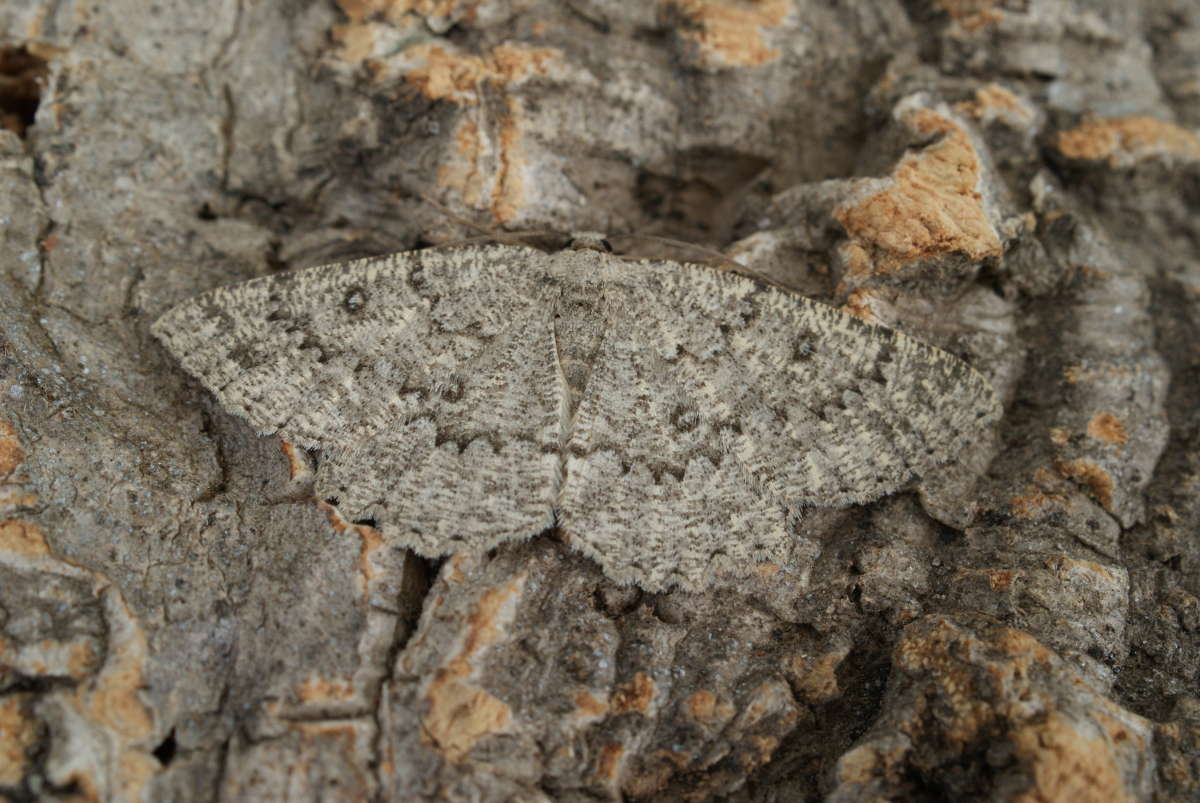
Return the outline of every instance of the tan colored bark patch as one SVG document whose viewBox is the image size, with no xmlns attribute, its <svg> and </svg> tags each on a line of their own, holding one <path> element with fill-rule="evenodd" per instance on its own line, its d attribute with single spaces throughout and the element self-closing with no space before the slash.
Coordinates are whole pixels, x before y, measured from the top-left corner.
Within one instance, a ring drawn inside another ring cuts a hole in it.
<svg viewBox="0 0 1200 803">
<path fill-rule="evenodd" d="M 27 557 L 38 557 L 50 555 L 50 550 L 40 529 L 33 525 L 17 520 L 5 520 L 0 523 L 0 551 L 7 552 Z"/>
<path fill-rule="evenodd" d="M 523 153 L 521 132 L 519 122 L 523 118 L 517 99 L 510 97 L 506 101 L 507 114 L 504 118 L 500 133 L 499 163 L 500 168 L 496 177 L 496 188 L 491 201 L 491 212 L 494 220 L 503 223 L 511 222 L 520 211 L 524 198 L 524 179 L 522 171 L 526 161 Z"/>
<path fill-rule="evenodd" d="M 966 31 L 975 31 L 996 23 L 1002 18 L 997 8 L 998 0 L 937 0 L 938 5 Z"/>
<path fill-rule="evenodd" d="M 480 738 L 500 730 L 511 720 L 511 711 L 508 705 L 480 687 L 452 680 L 438 684 L 436 691 L 431 691 L 430 700 L 433 706 L 424 719 L 425 728 L 449 761 L 456 763 L 464 759 Z"/>
<path fill-rule="evenodd" d="M 1121 445 L 1127 442 L 1128 434 L 1121 420 L 1116 416 L 1110 413 L 1099 413 L 1090 420 L 1087 427 L 1088 436 L 1116 445 Z"/>
<path fill-rule="evenodd" d="M 950 745 L 960 748 L 974 740 L 982 728 L 995 714 L 975 687 L 974 670 L 948 653 L 947 644 L 953 641 L 956 634 L 950 626 L 942 623 L 924 639 L 910 639 L 902 642 L 895 654 L 897 666 L 913 676 L 928 675 L 938 685 L 941 696 L 947 701 L 951 715 L 945 724 L 944 737 Z"/>
<path fill-rule="evenodd" d="M 581 691 L 575 695 L 575 700 L 578 715 L 589 719 L 597 717 L 607 712 L 608 706 L 606 702 L 596 697 L 588 691 Z"/>
<path fill-rule="evenodd" d="M 496 223 L 509 223 L 517 217 L 525 199 L 524 111 L 518 97 L 507 95 L 504 114 L 485 133 L 475 115 L 469 113 L 463 116 L 453 137 L 454 148 L 438 171 L 438 185 L 457 194 L 467 207 L 478 208 L 486 205 Z M 548 73 L 561 57 L 560 51 L 550 48 L 533 48 L 511 44 L 500 45 L 483 58 L 450 51 L 441 46 L 428 44 L 411 47 L 405 53 L 414 57 L 416 64 L 404 73 L 404 78 L 428 97 L 470 107 L 477 106 L 483 84 L 510 87 L 532 76 Z"/>
<path fill-rule="evenodd" d="M 759 66 L 775 60 L 780 56 L 780 51 L 767 45 L 764 39 L 764 30 L 779 26 L 792 9 L 791 0 L 668 0 L 663 4 L 674 8 L 694 26 L 681 32 L 681 36 L 695 43 L 704 62 L 713 67 L 746 67 Z"/>
<path fill-rule="evenodd" d="M 466 10 L 465 16 L 470 19 L 479 0 L 336 0 L 337 4 L 352 22 L 362 22 L 373 17 L 379 17 L 393 21 L 410 12 L 425 17 L 448 17 L 453 15 L 460 5 Z"/>
<path fill-rule="evenodd" d="M 1068 444 L 1070 440 L 1071 434 L 1069 429 L 1061 427 L 1052 427 L 1049 431 L 1049 440 L 1056 445 L 1062 446 Z"/>
<path fill-rule="evenodd" d="M 1033 124 L 1036 114 L 1033 107 L 1006 88 L 998 84 L 992 83 L 975 89 L 974 100 L 961 102 L 955 106 L 957 110 L 981 122 L 1000 121 L 1015 129 L 1024 129 Z"/>
<path fill-rule="evenodd" d="M 14 428 L 7 422 L 0 420 L 0 480 L 9 477 L 12 473 L 25 459 L 25 454 L 21 447 Z"/>
<path fill-rule="evenodd" d="M 1187 129 L 1172 123 L 1147 116 L 1112 117 L 1087 120 L 1074 128 L 1058 133 L 1057 147 L 1061 153 L 1069 158 L 1092 161 L 1106 161 L 1110 168 L 1122 167 L 1156 155 L 1165 155 L 1190 160 L 1200 160 L 1200 138 Z"/>
<path fill-rule="evenodd" d="M 345 701 L 354 697 L 355 692 L 352 684 L 344 679 L 336 678 L 330 679 L 313 675 L 307 678 L 297 689 L 297 695 L 301 701 L 308 703 L 336 701 Z"/>
<path fill-rule="evenodd" d="M 1091 461 L 1082 459 L 1071 461 L 1065 461 L 1059 464 L 1058 469 L 1062 476 L 1073 480 L 1085 486 L 1093 497 L 1100 503 L 1105 510 L 1112 512 L 1114 484 L 1112 477 L 1102 467 Z"/>
<path fill-rule="evenodd" d="M 523 587 L 524 577 L 520 576 L 505 586 L 492 589 L 480 597 L 459 653 L 435 673 L 427 692 L 429 708 L 423 720 L 423 737 L 429 739 L 453 763 L 464 759 L 479 739 L 505 727 L 511 719 L 511 709 L 507 704 L 468 680 L 473 670 L 472 662 L 499 638 L 502 627 L 512 616 L 514 607 Z"/>
<path fill-rule="evenodd" d="M 722 723 L 731 719 L 736 712 L 732 704 L 719 698 L 708 690 L 698 690 L 686 700 L 685 705 L 689 715 L 693 720 L 703 723 Z"/>
<path fill-rule="evenodd" d="M 986 216 L 979 191 L 982 167 L 977 154 L 965 132 L 948 117 L 923 109 L 909 115 L 906 122 L 917 132 L 942 134 L 940 139 L 918 152 L 905 155 L 893 171 L 890 186 L 858 203 L 837 209 L 834 214 L 853 242 L 875 256 L 871 261 L 850 263 L 850 269 L 867 269 L 885 273 L 892 272 L 917 259 L 960 253 L 973 260 L 1001 255 L 1002 250 L 998 234 Z"/>
<path fill-rule="evenodd" d="M 857 290 L 850 294 L 842 306 L 843 310 L 865 321 L 873 322 L 877 319 L 872 308 L 872 295 L 868 292 L 864 290 Z M 869 271 L 869 263 L 865 268 Z"/>
<path fill-rule="evenodd" d="M 1015 496 L 1009 499 L 1010 508 L 1015 515 L 1028 519 L 1036 518 L 1049 508 L 1062 508 L 1064 499 L 1056 494 L 1049 494 L 1036 490 L 1028 493 Z"/>
<path fill-rule="evenodd" d="M 639 672 L 634 675 L 631 681 L 615 690 L 611 696 L 610 707 L 614 713 L 633 711 L 643 714 L 647 712 L 656 692 L 656 686 L 653 680 L 644 673 Z"/>
<path fill-rule="evenodd" d="M 779 572 L 782 569 L 779 565 L 771 563 L 758 563 L 754 567 L 755 572 L 761 580 L 768 580 Z"/>
<path fill-rule="evenodd" d="M 1083 803 L 1112 803 L 1131 799 L 1122 782 L 1121 773 L 1110 745 L 1105 739 L 1082 733 L 1078 727 L 1060 714 L 1052 712 L 1044 721 L 1026 724 L 1012 732 L 1011 740 L 1018 758 L 1030 766 L 1032 773 L 1032 787 L 1015 799 L 1024 803 L 1048 803 L 1068 800 Z"/>
<path fill-rule="evenodd" d="M 608 743 L 599 751 L 596 762 L 596 776 L 605 780 L 616 779 L 626 748 L 621 743 Z"/>
<path fill-rule="evenodd" d="M 23 702 L 28 698 L 24 694 L 14 694 L 0 698 L 0 786 L 18 786 L 24 775 L 29 753 L 37 738 L 37 726 L 35 721 L 26 717 L 22 709 Z"/>
<path fill-rule="evenodd" d="M 384 573 L 376 563 L 376 558 L 381 555 L 384 545 L 381 532 L 377 529 L 365 524 L 355 524 L 345 519 L 336 508 L 324 501 L 317 500 L 317 505 L 325 514 L 336 532 L 351 533 L 359 539 L 359 569 L 358 582 L 359 590 L 364 594 L 368 594 L 372 583 Z"/>
<path fill-rule="evenodd" d="M 844 659 L 847 652 L 840 650 L 811 657 L 800 655 L 793 657 L 788 665 L 788 674 L 793 686 L 804 701 L 814 705 L 835 699 L 840 693 L 836 671 Z"/>
<path fill-rule="evenodd" d="M 406 48 L 403 55 L 414 65 L 404 72 L 404 78 L 431 100 L 448 100 L 459 104 L 474 105 L 479 102 L 480 86 L 484 81 L 501 86 L 516 84 L 536 75 L 547 74 L 553 66 L 562 60 L 562 52 L 553 48 L 539 48 L 510 43 L 497 46 L 488 54 L 481 56 L 454 51 L 435 43 L 423 43 Z"/>
</svg>

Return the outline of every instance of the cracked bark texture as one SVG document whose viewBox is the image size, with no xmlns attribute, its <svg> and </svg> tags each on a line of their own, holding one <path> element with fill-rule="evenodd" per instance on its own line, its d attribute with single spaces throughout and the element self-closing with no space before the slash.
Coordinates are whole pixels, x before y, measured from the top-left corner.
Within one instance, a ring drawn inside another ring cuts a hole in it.
<svg viewBox="0 0 1200 803">
<path fill-rule="evenodd" d="M 818 800 L 1197 800 L 1200 790 L 1200 223 L 1200 6 L 1181 0 L 1005 0 L 818 3 L 805 0 L 314 0 L 86 3 L 9 0 L 0 14 L 0 362 L 0 798 L 7 800 Z M 648 594 L 616 585 L 552 536 L 431 565 L 383 545 L 374 529 L 349 524 L 308 496 L 309 456 L 222 413 L 147 335 L 150 321 L 175 302 L 222 283 L 293 268 L 399 250 L 471 234 L 420 196 L 491 228 L 654 232 L 716 248 L 788 286 L 952 351 L 988 375 L 1007 406 L 991 441 L 910 489 L 865 507 L 806 511 L 807 548 L 750 580 L 700 593 Z"/>
</svg>

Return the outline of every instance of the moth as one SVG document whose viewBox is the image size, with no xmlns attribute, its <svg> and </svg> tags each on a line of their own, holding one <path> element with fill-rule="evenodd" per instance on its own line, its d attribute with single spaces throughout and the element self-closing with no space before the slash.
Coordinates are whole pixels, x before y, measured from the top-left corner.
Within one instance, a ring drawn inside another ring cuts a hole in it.
<svg viewBox="0 0 1200 803">
<path fill-rule="evenodd" d="M 547 253 L 525 246 L 494 244 L 414 251 L 268 276 L 204 293 L 171 309 L 151 329 L 186 370 L 256 430 L 320 452 L 314 488 L 349 520 L 370 520 L 390 542 L 429 556 L 489 548 L 555 528 L 615 580 L 651 589 L 704 587 L 714 569 L 780 561 L 787 554 L 789 512 L 799 505 L 844 505 L 878 499 L 953 458 L 973 434 L 999 417 L 999 405 L 986 379 L 959 358 L 884 327 L 736 273 L 666 260 L 629 261 L 590 247 Z"/>
</svg>

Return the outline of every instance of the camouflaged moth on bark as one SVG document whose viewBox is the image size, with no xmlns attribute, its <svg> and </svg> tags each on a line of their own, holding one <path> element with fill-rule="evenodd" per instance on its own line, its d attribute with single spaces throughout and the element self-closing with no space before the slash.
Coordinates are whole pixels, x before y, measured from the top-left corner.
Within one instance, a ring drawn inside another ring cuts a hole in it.
<svg viewBox="0 0 1200 803">
<path fill-rule="evenodd" d="M 372 519 L 388 541 L 433 557 L 464 549 L 480 551 L 556 527 L 615 579 L 651 589 L 703 587 L 712 570 L 779 561 L 788 553 L 789 513 L 795 506 L 863 503 L 894 491 L 955 455 L 970 435 L 996 419 L 1000 409 L 987 380 L 960 359 L 887 328 L 730 272 L 667 261 L 632 262 L 589 248 L 550 253 L 513 245 L 476 245 L 396 254 L 265 277 L 205 293 L 178 305 L 155 323 L 153 332 L 229 411 L 291 442 L 321 451 L 315 490 L 350 520 Z"/>
</svg>

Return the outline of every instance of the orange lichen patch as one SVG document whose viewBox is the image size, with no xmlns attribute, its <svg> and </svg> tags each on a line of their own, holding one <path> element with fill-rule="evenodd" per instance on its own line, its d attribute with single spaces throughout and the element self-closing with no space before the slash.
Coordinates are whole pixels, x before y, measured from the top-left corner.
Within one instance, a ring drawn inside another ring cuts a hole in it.
<svg viewBox="0 0 1200 803">
<path fill-rule="evenodd" d="M 327 752 L 331 746 L 341 742 L 341 747 L 349 755 L 353 755 L 356 743 L 360 740 L 365 723 L 357 722 L 335 721 L 299 721 L 290 723 L 290 727 L 311 740 L 319 742 L 323 751 Z"/>
<path fill-rule="evenodd" d="M 465 7 L 468 17 L 478 4 L 478 0 L 436 0 L 336 0 L 337 4 L 351 21 L 361 22 L 373 17 L 382 17 L 392 21 L 407 13 L 415 13 L 422 16 L 435 17 L 448 17 L 453 15 L 461 5 Z"/>
<path fill-rule="evenodd" d="M 633 711 L 644 714 L 647 712 L 656 692 L 656 686 L 653 680 L 644 673 L 638 672 L 629 683 L 622 686 L 613 692 L 610 698 L 610 708 L 615 713 Z"/>
<path fill-rule="evenodd" d="M 1064 477 L 1071 479 L 1085 486 L 1095 500 L 1106 510 L 1112 513 L 1114 482 L 1111 475 L 1100 466 L 1091 461 L 1082 459 L 1071 461 L 1063 461 L 1058 464 L 1059 473 Z"/>
<path fill-rule="evenodd" d="M 280 447 L 281 451 L 287 459 L 289 464 L 289 474 L 291 479 L 296 479 L 310 475 L 312 472 L 307 462 L 300 456 L 299 451 L 294 445 L 286 441 L 280 440 Z"/>
<path fill-rule="evenodd" d="M 462 118 L 452 138 L 454 159 L 439 166 L 438 181 L 439 186 L 453 189 L 467 206 L 474 208 L 479 206 L 486 194 L 489 175 L 481 167 L 481 163 L 489 151 L 481 138 L 478 122 L 474 116 L 469 115 Z"/>
<path fill-rule="evenodd" d="M 873 268 L 873 262 L 869 253 L 863 246 L 855 242 L 849 241 L 842 244 L 837 248 L 847 276 L 861 276 L 870 274 Z"/>
<path fill-rule="evenodd" d="M 1020 573 L 1012 570 L 984 570 L 983 572 L 988 582 L 990 590 L 999 592 L 1008 590 Z"/>
<path fill-rule="evenodd" d="M 438 182 L 440 186 L 453 192 L 469 207 L 478 208 L 486 205 L 497 222 L 511 222 L 518 214 L 525 197 L 524 167 L 527 161 L 524 154 L 522 126 L 524 114 L 517 98 L 510 95 L 506 100 L 506 113 L 497 121 L 498 135 L 494 140 L 482 135 L 477 121 L 471 114 L 463 117 L 453 138 L 454 147 L 447 160 L 439 167 Z"/>
<path fill-rule="evenodd" d="M 997 8 L 999 0 L 937 0 L 938 5 L 966 31 L 975 31 L 1000 21 L 1001 15 Z"/>
<path fill-rule="evenodd" d="M 686 18 L 689 25 L 679 35 L 695 43 L 703 59 L 709 66 L 744 67 L 764 65 L 778 58 L 780 51 L 767 45 L 764 39 L 764 30 L 779 26 L 793 8 L 791 0 L 755 0 L 738 2 L 729 0 L 665 0 L 664 5 L 675 9 Z"/>
<path fill-rule="evenodd" d="M 576 694 L 574 699 L 577 707 L 577 714 L 583 718 L 590 719 L 598 717 L 605 713 L 608 709 L 607 703 L 586 691 L 581 691 Z"/>
<path fill-rule="evenodd" d="M 1070 442 L 1071 433 L 1069 429 L 1061 427 L 1054 427 L 1049 430 L 1049 437 L 1052 443 L 1060 446 L 1065 445 Z"/>
<path fill-rule="evenodd" d="M 41 530 L 34 525 L 17 520 L 11 520 L 0 521 L 0 552 L 6 552 L 27 557 L 42 557 L 50 555 L 50 549 Z"/>
<path fill-rule="evenodd" d="M 752 752 L 748 750 L 738 755 L 739 763 L 744 771 L 749 771 L 768 762 L 779 745 L 779 739 L 775 737 L 766 735 L 752 735 L 743 743 L 747 747 L 752 748 Z"/>
<path fill-rule="evenodd" d="M 466 579 L 466 575 L 462 569 L 462 565 L 467 561 L 468 557 L 467 553 L 463 552 L 458 552 L 451 555 L 448 561 L 448 569 L 442 573 L 449 582 L 458 583 Z"/>
<path fill-rule="evenodd" d="M 1033 481 L 1043 488 L 1056 487 L 1062 486 L 1061 479 L 1059 474 L 1045 466 L 1039 466 L 1033 473 Z"/>
<path fill-rule="evenodd" d="M 124 600 L 114 587 L 110 586 L 103 594 L 109 628 L 108 650 L 105 662 L 94 682 L 87 688 L 81 688 L 77 694 L 82 707 L 91 713 L 94 720 L 120 733 L 129 740 L 138 740 L 148 737 L 153 729 L 149 711 L 142 703 L 139 696 L 143 683 L 142 671 L 147 657 L 147 646 L 144 633 Z"/>
<path fill-rule="evenodd" d="M 606 780 L 615 779 L 619 771 L 626 748 L 620 743 L 609 743 L 601 748 L 597 756 L 595 774 L 599 778 Z"/>
<path fill-rule="evenodd" d="M 640 799 L 654 796 L 656 792 L 662 792 L 672 776 L 684 771 L 691 764 L 692 756 L 679 750 L 655 750 L 648 755 L 641 755 L 631 768 L 620 781 L 620 789 L 624 794 L 624 799 Z M 681 799 L 688 801 L 705 798 L 701 795 L 693 795 Z"/>
<path fill-rule="evenodd" d="M 1083 803 L 1108 803 L 1132 799 L 1123 783 L 1120 768 L 1110 743 L 1103 738 L 1082 733 L 1077 726 L 1058 713 L 1052 711 L 1044 721 L 1027 724 L 1015 730 L 1009 737 L 1018 758 L 1029 766 L 1033 786 L 1015 799 L 1024 803 L 1045 803 L 1067 800 Z"/>
<path fill-rule="evenodd" d="M 336 508 L 324 501 L 318 501 L 317 505 L 326 515 L 335 531 L 342 533 L 352 533 L 360 539 L 358 588 L 366 594 L 371 584 L 382 573 L 374 559 L 380 552 L 384 545 L 381 532 L 373 527 L 363 524 L 355 524 L 345 519 Z"/>
<path fill-rule="evenodd" d="M 897 737 L 886 736 L 849 752 L 838 764 L 838 776 L 847 783 L 865 784 L 891 775 L 895 768 L 909 763 L 912 744 L 935 738 L 939 744 L 965 745 L 961 737 L 973 735 L 976 745 L 983 728 L 993 742 L 998 728 L 1012 745 L 1030 782 L 1024 794 L 1011 798 L 1031 803 L 1070 800 L 1127 800 L 1120 768 L 1136 760 L 1152 736 L 1151 724 L 1098 695 L 1053 652 L 1027 632 L 996 626 L 964 629 L 942 616 L 923 627 L 923 633 L 904 635 L 896 652 L 897 666 L 917 684 L 916 704 L 893 732 Z M 1077 690 L 1079 709 L 1087 719 L 1072 720 L 1060 710 L 1064 685 Z M 979 688 L 1003 695 L 1001 700 L 980 701 Z M 933 706 L 940 711 L 933 726 L 927 714 Z"/>
<path fill-rule="evenodd" d="M 37 723 L 26 717 L 22 709 L 26 695 L 14 694 L 0 698 L 0 786 L 17 786 L 23 778 L 29 754 L 37 739 Z"/>
<path fill-rule="evenodd" d="M 897 666 L 914 677 L 928 676 L 938 687 L 940 696 L 950 707 L 952 714 L 945 726 L 944 737 L 949 744 L 966 745 L 976 738 L 980 730 L 995 714 L 989 704 L 981 699 L 976 690 L 973 668 L 955 657 L 956 652 L 951 645 L 958 640 L 956 629 L 947 622 L 942 620 L 923 638 L 906 638 L 896 650 Z"/>
<path fill-rule="evenodd" d="M 90 636 L 71 641 L 47 640 L 21 648 L 19 656 L 0 642 L 5 659 L 26 664 L 28 674 L 67 675 L 78 682 L 73 693 L 64 692 L 55 699 L 71 710 L 70 716 L 82 724 L 66 733 L 60 756 L 46 763 L 46 778 L 56 786 L 76 785 L 85 798 L 114 799 L 119 788 L 121 798 L 140 799 L 147 783 L 161 766 L 150 753 L 153 725 L 150 713 L 140 700 L 147 649 L 144 633 L 116 586 L 103 575 L 52 556 L 42 532 L 33 525 L 11 520 L 0 523 L 0 551 L 12 557 L 36 558 L 39 569 L 91 580 L 93 592 L 103 604 L 106 638 L 102 664 L 98 665 L 100 653 Z"/>
<path fill-rule="evenodd" d="M 1116 445 L 1121 445 L 1127 442 L 1128 434 L 1121 420 L 1116 416 L 1110 413 L 1099 413 L 1090 420 L 1087 427 L 1088 436 Z"/>
<path fill-rule="evenodd" d="M 402 72 L 404 79 L 416 87 L 420 93 L 433 100 L 446 100 L 463 105 L 473 105 L 479 102 L 481 87 L 485 82 L 503 86 L 511 86 L 534 76 L 548 74 L 553 66 L 562 61 L 562 52 L 554 48 L 541 48 L 509 43 L 497 46 L 488 54 L 481 56 L 454 51 L 436 43 L 422 43 L 406 48 L 402 55 L 408 66 Z"/>
<path fill-rule="evenodd" d="M 364 525 L 359 525 L 355 528 L 360 538 L 360 547 L 359 570 L 363 585 L 367 586 L 382 573 L 372 558 L 383 549 L 384 545 L 381 532 L 375 528 Z"/>
<path fill-rule="evenodd" d="M 915 131 L 928 134 L 941 133 L 940 139 L 919 152 L 906 154 L 893 171 L 890 184 L 884 189 L 855 204 L 838 208 L 834 214 L 852 240 L 875 255 L 869 269 L 882 272 L 892 272 L 915 260 L 955 253 L 977 260 L 1000 255 L 1002 250 L 998 234 L 986 215 L 978 189 L 982 173 L 982 164 L 966 133 L 949 118 L 926 109 L 918 109 L 908 114 L 904 120 Z"/>
<path fill-rule="evenodd" d="M 67 648 L 65 664 L 68 676 L 77 680 L 81 680 L 89 675 L 96 669 L 98 656 L 93 643 L 89 638 L 68 643 Z"/>
<path fill-rule="evenodd" d="M 360 22 L 379 11 L 379 7 L 384 4 L 376 0 L 335 0 L 336 5 L 342 10 L 345 15 L 353 21 Z"/>
<path fill-rule="evenodd" d="M 1013 514 L 1028 519 L 1037 518 L 1050 508 L 1062 508 L 1065 500 L 1059 495 L 1044 493 L 1040 491 L 1033 491 L 1010 498 L 1009 503 Z"/>
<path fill-rule="evenodd" d="M 976 89 L 974 100 L 961 102 L 955 106 L 956 110 L 968 115 L 977 120 L 984 122 L 999 120 L 1013 128 L 1022 129 L 1026 128 L 1034 122 L 1036 116 L 1033 108 L 1007 89 L 994 83 Z"/>
<path fill-rule="evenodd" d="M 369 60 L 377 49 L 377 41 L 380 37 L 378 28 L 374 25 L 368 24 L 351 23 L 347 24 L 334 25 L 331 31 L 331 38 L 339 47 L 339 55 L 341 59 L 353 64 L 371 64 Z"/>
<path fill-rule="evenodd" d="M 39 498 L 34 494 L 22 492 L 4 493 L 0 492 L 0 512 L 9 512 L 35 506 Z"/>
<path fill-rule="evenodd" d="M 68 677 L 77 682 L 85 679 L 97 669 L 97 650 L 90 637 L 79 637 L 72 641 L 59 641 L 44 639 L 34 643 L 27 643 L 17 647 L 7 645 L 0 640 L 0 656 L 8 667 L 27 675 L 43 677 L 49 676 Z"/>
<path fill-rule="evenodd" d="M 842 755 L 837 764 L 837 777 L 842 783 L 853 784 L 865 784 L 871 782 L 884 768 L 883 758 L 876 749 L 870 746 L 864 745 L 852 749 Z"/>
<path fill-rule="evenodd" d="M 451 762 L 457 762 L 465 758 L 479 739 L 506 726 L 511 719 L 510 706 L 468 680 L 473 668 L 471 661 L 499 638 L 502 624 L 510 620 L 524 583 L 523 574 L 502 587 L 491 589 L 480 597 L 458 654 L 436 672 L 427 692 L 429 708 L 423 720 L 423 736 L 433 742 Z"/>
<path fill-rule="evenodd" d="M 10 476 L 17 466 L 25 460 L 25 454 L 21 447 L 14 428 L 7 422 L 0 420 L 0 479 L 4 479 Z"/>
<path fill-rule="evenodd" d="M 140 700 L 147 649 L 144 633 L 116 587 L 106 584 L 99 593 L 104 605 L 108 639 L 104 663 L 90 682 L 79 685 L 69 703 L 78 716 L 90 722 L 90 729 L 79 729 L 65 749 L 72 757 L 50 779 L 56 784 L 74 783 L 96 794 L 96 799 L 110 799 L 119 788 L 123 797 L 139 800 L 143 789 L 160 768 L 160 764 L 150 753 L 153 728 L 150 712 Z M 94 742 L 93 730 L 103 733 L 102 741 Z"/>
<path fill-rule="evenodd" d="M 711 692 L 706 690 L 700 690 L 690 695 L 685 702 L 686 709 L 690 717 L 697 722 L 706 723 L 724 723 L 733 717 L 736 711 L 732 704 L 719 698 Z"/>
<path fill-rule="evenodd" d="M 432 707 L 424 719 L 425 731 L 449 761 L 457 763 L 465 758 L 478 740 L 486 735 L 503 729 L 511 719 L 511 710 L 509 706 L 482 688 L 464 682 L 451 680 L 440 684 L 436 692 L 430 694 Z"/>
<path fill-rule="evenodd" d="M 507 621 L 524 585 L 524 574 L 515 578 L 503 587 L 491 589 L 482 596 L 477 604 L 475 614 L 471 621 L 463 649 L 455 661 L 465 666 L 466 662 L 477 653 L 493 643 L 499 638 L 501 622 Z"/>
<path fill-rule="evenodd" d="M 1029 633 L 1017 629 L 1005 628 L 994 640 L 995 647 L 1010 656 L 1021 657 L 1019 665 L 1004 665 L 1005 670 L 1034 665 L 1043 665 L 1050 662 L 1055 655 L 1039 641 Z"/>
<path fill-rule="evenodd" d="M 842 310 L 865 321 L 871 322 L 876 321 L 877 317 L 872 309 L 873 294 L 864 290 L 857 290 L 849 295 L 842 306 Z M 869 270 L 869 263 L 865 268 Z"/>
<path fill-rule="evenodd" d="M 813 657 L 798 655 L 792 657 L 788 665 L 788 674 L 794 687 L 803 700 L 811 704 L 827 702 L 836 698 L 840 693 L 836 671 L 846 656 L 846 650 L 838 650 Z"/>
<path fill-rule="evenodd" d="M 309 677 L 301 683 L 297 689 L 297 695 L 300 700 L 306 703 L 345 701 L 353 698 L 355 694 L 353 684 L 346 680 L 340 678 L 328 679 L 313 675 Z"/>
<path fill-rule="evenodd" d="M 511 222 L 519 212 L 524 196 L 524 177 L 521 169 L 525 162 L 521 146 L 521 134 L 518 122 L 522 117 L 517 99 L 511 96 L 506 99 L 507 112 L 501 126 L 499 156 L 500 168 L 496 177 L 496 190 L 491 201 L 491 212 L 494 220 L 500 223 Z"/>
<path fill-rule="evenodd" d="M 1058 133 L 1057 149 L 1068 158 L 1091 161 L 1106 160 L 1111 168 L 1126 166 L 1150 157 L 1163 155 L 1190 160 L 1200 160 L 1200 138 L 1187 129 L 1172 123 L 1147 116 L 1131 116 L 1112 118 L 1097 118 L 1085 121 L 1074 128 Z"/>
<path fill-rule="evenodd" d="M 718 699 L 712 692 L 705 690 L 699 690 L 692 694 L 685 702 L 686 709 L 691 717 L 698 720 L 707 720 L 711 719 L 716 708 Z"/>
<path fill-rule="evenodd" d="M 760 580 L 768 580 L 778 574 L 781 569 L 779 565 L 771 563 L 760 563 L 754 565 L 754 570 Z"/>
<path fill-rule="evenodd" d="M 0 513 L 13 513 L 13 511 L 26 509 L 34 507 L 37 503 L 37 497 L 36 493 L 25 493 L 21 491 L 15 491 L 11 493 L 4 493 L 0 492 Z"/>
</svg>

